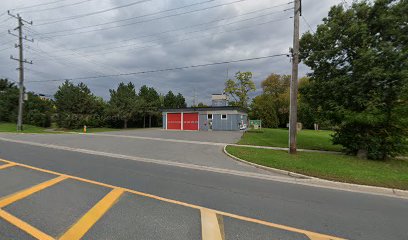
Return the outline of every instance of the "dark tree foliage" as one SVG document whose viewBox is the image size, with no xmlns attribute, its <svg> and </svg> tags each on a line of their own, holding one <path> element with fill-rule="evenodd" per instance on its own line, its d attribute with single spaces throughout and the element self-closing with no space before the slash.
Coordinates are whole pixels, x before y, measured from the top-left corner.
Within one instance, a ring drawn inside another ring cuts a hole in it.
<svg viewBox="0 0 408 240">
<path fill-rule="evenodd" d="M 272 95 L 266 94 L 264 93 L 254 98 L 251 105 L 250 118 L 253 119 L 258 119 L 262 120 L 262 127 L 269 128 L 277 128 L 279 124 L 279 120 L 278 115 L 276 112 L 276 109 L 273 103 L 275 99 Z"/>
<path fill-rule="evenodd" d="M 27 101 L 25 101 L 24 108 L 24 116 L 23 118 L 25 123 L 46 128 L 51 126 L 51 123 L 53 111 L 53 103 L 50 99 L 43 98 L 29 91 Z"/>
<path fill-rule="evenodd" d="M 139 93 L 139 98 L 140 96 L 142 102 L 141 106 L 141 110 L 143 117 L 143 127 L 147 126 L 146 125 L 146 115 L 148 118 L 148 126 L 150 127 L 154 126 L 158 126 L 161 120 L 161 113 L 159 110 L 161 104 L 160 100 L 160 96 L 158 92 L 152 87 L 148 87 L 144 85 L 140 88 Z"/>
<path fill-rule="evenodd" d="M 169 91 L 164 97 L 164 108 L 182 108 L 187 106 L 185 99 L 181 93 L 178 93 L 178 95 L 173 95 L 175 94 L 171 91 Z"/>
<path fill-rule="evenodd" d="M 23 120 L 25 124 L 28 124 L 43 127 L 49 127 L 51 124 L 51 120 L 53 109 L 53 104 L 51 100 L 44 99 L 34 93 L 28 92 L 28 99 L 24 103 Z M 7 122 L 17 122 L 18 107 L 19 89 L 15 84 L 10 82 L 6 79 L 0 79 L 0 121 Z"/>
<path fill-rule="evenodd" d="M 108 105 L 107 112 L 108 116 L 114 117 L 118 120 L 123 122 L 123 128 L 127 128 L 129 120 L 133 119 L 138 112 L 141 108 L 141 104 L 140 99 L 137 94 L 134 86 L 131 82 L 127 84 L 120 83 L 116 90 L 110 88 L 110 99 Z"/>
<path fill-rule="evenodd" d="M 19 92 L 18 88 L 15 84 L 11 82 L 6 79 L 0 79 L 0 121 L 7 122 L 15 122 L 17 118 L 18 108 L 18 98 Z"/>
<path fill-rule="evenodd" d="M 83 82 L 76 85 L 66 80 L 58 89 L 54 96 L 56 109 L 56 122 L 59 127 L 63 128 L 74 129 L 81 128 L 85 125 L 92 127 L 98 127 L 103 126 L 105 121 L 104 116 L 100 114 L 104 112 L 105 103 L 99 98 L 93 95 L 88 87 Z"/>
<path fill-rule="evenodd" d="M 312 69 L 310 84 L 300 91 L 315 109 L 321 109 L 324 117 L 337 127 L 333 140 L 335 144 L 341 144 L 348 153 L 367 157 L 371 159 L 382 159 L 402 153 L 406 149 L 407 133 L 407 109 L 408 105 L 407 96 L 408 62 L 408 1 L 378 0 L 373 3 L 366 1 L 354 3 L 352 7 L 346 10 L 341 6 L 333 6 L 328 16 L 318 28 L 315 34 L 307 33 L 302 36 L 301 43 L 301 57 L 304 63 Z"/>
</svg>

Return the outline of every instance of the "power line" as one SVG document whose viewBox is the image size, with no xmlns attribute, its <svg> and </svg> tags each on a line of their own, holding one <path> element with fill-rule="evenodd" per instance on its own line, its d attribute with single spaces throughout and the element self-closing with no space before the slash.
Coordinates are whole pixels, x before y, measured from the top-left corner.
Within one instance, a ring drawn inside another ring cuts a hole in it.
<svg viewBox="0 0 408 240">
<path fill-rule="evenodd" d="M 151 16 L 167 12 L 172 11 L 173 11 L 189 7 L 197 5 L 201 5 L 207 3 L 215 1 L 216 0 L 208 0 L 204 1 L 187 5 L 180 7 L 164 10 L 152 13 L 134 17 L 126 18 L 127 19 L 116 20 L 109 22 L 98 24 L 90 25 L 77 28 L 75 28 L 67 30 L 65 31 L 71 31 L 86 28 L 104 25 L 118 22 L 131 20 L 134 19 L 142 17 Z M 55 20 L 57 19 L 53 19 L 51 20 Z"/>
<path fill-rule="evenodd" d="M 251 12 L 226 18 L 219 19 L 207 22 L 189 26 L 174 30 L 170 30 L 153 34 L 146 35 L 130 39 L 132 40 L 141 39 L 151 37 L 159 36 L 168 33 L 175 32 L 199 26 L 207 25 L 212 23 L 231 19 L 239 17 L 257 12 L 260 10 Z M 220 25 L 205 27 L 207 28 L 195 30 L 180 34 L 181 35 L 188 35 L 196 33 L 200 33 L 211 29 L 220 28 L 231 25 L 256 19 L 272 15 L 278 13 L 285 13 L 281 11 L 277 11 L 273 12 L 270 12 L 266 14 L 261 15 L 232 22 Z M 107 51 L 114 49 L 129 47 L 137 45 L 138 44 L 127 44 L 123 45 L 114 46 L 109 48 L 105 48 L 103 52 Z M 68 49 L 71 50 L 76 50 L 86 48 L 91 48 L 109 45 L 111 44 L 99 44 L 94 46 L 82 47 L 74 49 Z M 143 42 L 148 43 L 159 41 L 165 38 L 160 38 L 151 41 Z M 244 30 L 252 27 L 259 26 L 257 25 L 246 27 L 241 28 L 237 30 Z M 283 18 L 282 19 L 278 19 L 271 21 L 266 22 L 268 23 L 287 19 L 289 18 Z M 231 31 L 223 31 L 219 33 L 214 33 L 217 34 L 223 33 Z M 99 50 L 95 49 L 95 50 L 91 52 L 98 51 Z"/>
<path fill-rule="evenodd" d="M 192 10 L 186 12 L 178 13 L 170 15 L 153 18 L 125 24 L 107 27 L 103 28 L 95 29 L 79 32 L 75 32 L 66 34 L 55 35 L 44 37 L 47 38 L 62 37 L 79 34 L 87 33 L 105 30 L 113 29 L 132 25 L 163 19 L 171 17 L 179 16 L 196 12 L 204 11 L 207 10 L 220 7 L 245 1 L 248 1 L 246 0 L 239 0 L 231 2 L 198 9 Z M 57 31 L 45 33 L 42 33 L 46 35 L 66 31 L 68 30 L 64 30 L 60 31 Z M 138 16 L 141 17 L 143 16 Z"/>
<path fill-rule="evenodd" d="M 315 33 L 315 32 L 312 28 L 308 21 L 307 20 L 304 16 L 303 13 L 301 16 L 304 21 L 312 32 Z"/>
<path fill-rule="evenodd" d="M 163 72 L 171 71 L 188 69 L 193 68 L 205 67 L 219 65 L 234 63 L 250 61 L 265 59 L 276 57 L 285 56 L 290 56 L 286 53 L 282 54 L 277 54 L 259 57 L 248 58 L 244 59 L 226 61 L 203 64 L 199 64 L 195 65 L 185 66 L 170 68 L 143 71 L 126 73 L 115 74 L 105 75 L 94 76 L 82 77 L 70 78 L 58 79 L 40 80 L 34 81 L 30 81 L 31 83 L 38 82 L 50 82 L 67 81 L 65 80 L 72 81 L 76 80 L 93 79 L 110 77 L 136 75 L 152 73 Z"/>
<path fill-rule="evenodd" d="M 12 10 L 18 10 L 30 8 L 34 8 L 35 7 L 48 5 L 60 2 L 66 1 L 68 0 L 58 0 L 56 1 L 50 2 L 37 4 L 28 6 L 22 7 L 11 9 Z"/>
<path fill-rule="evenodd" d="M 177 41 L 172 40 L 155 44 L 138 46 L 134 48 L 130 49 L 117 50 L 113 51 L 111 50 L 117 48 L 124 47 L 133 46 L 137 44 L 133 44 L 125 46 L 113 47 L 106 49 L 103 51 L 97 51 L 91 52 L 94 54 L 86 54 L 81 56 L 92 56 L 110 53 L 127 50 L 125 51 L 140 49 L 144 49 L 153 47 L 157 46 L 161 46 L 168 43 L 170 44 L 174 44 L 182 42 L 199 38 L 201 39 L 205 37 L 210 37 L 224 33 L 226 33 L 240 31 L 248 29 L 259 26 L 265 25 L 270 23 L 277 22 L 285 20 L 288 20 L 293 17 L 288 17 L 286 18 L 276 19 L 252 25 L 229 30 L 221 31 L 213 33 L 209 33 L 205 35 L 201 35 L 182 39 L 180 40 L 175 40 Z M 146 42 L 144 43 L 152 43 L 157 42 L 161 40 L 163 40 L 163 38 L 161 39 L 157 39 L 152 41 Z M 198 31 L 189 32 L 192 33 L 201 32 L 204 30 L 196 30 Z M 68 55 L 64 55 L 62 56 L 73 55 L 71 54 L 66 54 Z"/>
<path fill-rule="evenodd" d="M 48 8 L 36 10 L 37 9 L 31 10 L 29 10 L 21 12 L 19 13 L 35 13 L 47 11 L 53 10 L 66 7 L 69 7 L 82 4 L 87 2 L 94 1 L 92 0 L 85 0 L 83 1 L 82 1 L 74 3 L 62 5 L 55 7 Z"/>
<path fill-rule="evenodd" d="M 138 1 L 115 7 L 98 11 L 92 12 L 91 13 L 81 14 L 73 16 L 66 18 L 61 18 L 63 19 L 48 22 L 37 24 L 37 26 L 45 25 L 62 22 L 80 18 L 86 17 L 98 14 L 123 8 L 146 2 L 153 1 L 151 0 L 141 0 L 139 1 Z"/>
<path fill-rule="evenodd" d="M 92 48 L 114 44 L 116 44 L 119 42 L 125 42 L 133 40 L 141 39 L 145 38 L 158 36 L 163 34 L 175 32 L 192 28 L 210 24 L 239 17 L 256 13 L 261 12 L 275 8 L 280 7 L 285 5 L 279 4 L 281 5 L 276 5 L 269 7 L 260 9 L 237 15 L 214 20 L 202 23 L 191 25 L 184 27 L 174 29 L 146 35 L 132 37 L 124 40 L 110 42 L 110 43 L 95 44 L 77 48 L 74 49 L 78 50 L 79 49 Z M 275 12 L 270 12 L 269 14 L 279 13 L 282 11 L 277 11 Z M 290 4 L 290 1 L 289 3 L 286 4 Z"/>
<path fill-rule="evenodd" d="M 108 69 L 108 68 L 115 72 L 119 72 L 117 69 L 109 65 L 107 66 L 103 64 L 102 64 L 94 59 L 89 59 L 89 57 L 84 56 L 78 52 L 74 50 L 69 50 L 70 51 L 77 55 L 81 58 L 88 63 L 92 64 L 96 66 L 100 67 L 104 70 Z M 53 56 L 46 52 L 41 49 L 37 50 L 31 48 L 31 50 L 37 51 L 37 53 L 45 54 L 46 55 L 51 57 L 52 58 L 57 60 L 57 61 L 61 60 L 56 57 Z M 41 34 L 34 30 L 29 30 L 32 32 L 36 33 Z M 56 47 L 62 48 L 68 50 L 64 47 L 58 46 Z M 101 73 L 101 71 L 95 71 L 97 74 Z M 71 63 L 74 63 L 72 60 Z M 83 67 L 83 65 L 80 66 Z"/>
</svg>

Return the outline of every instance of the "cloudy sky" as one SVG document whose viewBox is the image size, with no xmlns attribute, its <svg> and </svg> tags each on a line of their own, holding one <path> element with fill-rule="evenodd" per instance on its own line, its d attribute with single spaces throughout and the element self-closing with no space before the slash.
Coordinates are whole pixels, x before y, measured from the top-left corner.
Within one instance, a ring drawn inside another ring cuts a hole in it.
<svg viewBox="0 0 408 240">
<path fill-rule="evenodd" d="M 10 59 L 10 55 L 18 57 L 18 51 L 14 47 L 15 37 L 7 33 L 7 29 L 13 29 L 18 22 L 6 14 L 7 9 L 14 14 L 18 13 L 26 20 L 33 21 L 33 25 L 24 25 L 24 32 L 27 37 L 35 39 L 34 43 L 25 42 L 25 59 L 33 61 L 34 65 L 26 65 L 26 86 L 29 91 L 50 95 L 54 94 L 63 79 L 130 73 L 251 58 L 286 53 L 292 44 L 293 24 L 293 3 L 289 0 L 40 0 L 2 0 L 0 6 L 0 76 L 18 81 L 17 62 Z M 182 93 L 190 106 L 196 92 L 197 102 L 209 103 L 211 93 L 221 93 L 227 77 L 231 78 L 238 71 L 252 71 L 259 94 L 260 82 L 271 73 L 290 74 L 291 66 L 287 56 L 213 66 L 144 74 L 73 80 L 73 82 L 84 81 L 96 95 L 109 99 L 109 88 L 115 88 L 119 82 L 132 81 L 138 88 L 143 85 L 153 86 L 162 94 L 170 90 Z M 303 16 L 314 31 L 332 5 L 341 4 L 341 0 L 303 0 Z M 305 20 L 301 18 L 301 33 L 310 29 Z M 300 68 L 300 77 L 309 71 L 303 64 Z"/>
</svg>

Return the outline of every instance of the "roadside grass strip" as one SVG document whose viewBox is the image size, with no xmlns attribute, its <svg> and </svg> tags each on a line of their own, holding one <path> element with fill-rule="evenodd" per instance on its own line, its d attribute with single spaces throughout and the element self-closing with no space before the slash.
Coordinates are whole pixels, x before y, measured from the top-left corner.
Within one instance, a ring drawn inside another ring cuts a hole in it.
<svg viewBox="0 0 408 240">
<path fill-rule="evenodd" d="M 51 174 L 56 175 L 56 177 L 52 179 L 28 188 L 0 199 L 0 217 L 37 239 L 43 240 L 56 239 L 9 213 L 3 210 L 4 207 L 38 192 L 61 182 L 67 179 L 71 179 L 105 187 L 112 189 L 105 196 L 71 226 L 68 230 L 61 234 L 58 238 L 64 240 L 68 239 L 70 240 L 81 239 L 92 227 L 100 219 L 118 202 L 125 192 L 128 193 L 178 205 L 199 210 L 201 218 L 201 236 L 203 240 L 225 240 L 223 217 L 228 217 L 273 228 L 295 233 L 302 234 L 312 240 L 340 240 L 345 238 L 341 238 L 282 225 L 247 217 L 211 209 L 187 203 L 161 197 L 137 191 L 77 177 L 39 168 L 2 159 L 0 161 L 6 163 L 0 166 L 0 171 L 8 170 L 7 168 L 16 166 Z"/>
</svg>

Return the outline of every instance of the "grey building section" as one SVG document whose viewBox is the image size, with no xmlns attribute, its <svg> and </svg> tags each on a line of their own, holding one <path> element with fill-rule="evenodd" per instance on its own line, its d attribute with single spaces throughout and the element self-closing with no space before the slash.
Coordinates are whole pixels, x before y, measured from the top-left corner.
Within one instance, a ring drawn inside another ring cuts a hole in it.
<svg viewBox="0 0 408 240">
<path fill-rule="evenodd" d="M 208 124 L 206 124 L 208 119 L 207 118 L 207 114 L 205 114 L 201 113 L 199 116 L 199 130 L 202 131 L 208 131 L 209 129 L 209 128 Z"/>
<path fill-rule="evenodd" d="M 238 131 L 244 126 L 248 126 L 248 114 L 244 111 L 238 107 L 224 106 L 211 106 L 213 107 L 199 108 L 190 108 L 168 109 L 162 109 L 163 129 L 167 129 L 167 114 L 170 113 L 198 113 L 198 131 Z"/>
</svg>

